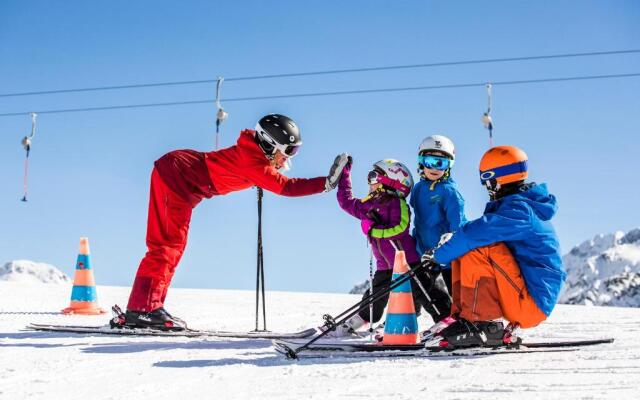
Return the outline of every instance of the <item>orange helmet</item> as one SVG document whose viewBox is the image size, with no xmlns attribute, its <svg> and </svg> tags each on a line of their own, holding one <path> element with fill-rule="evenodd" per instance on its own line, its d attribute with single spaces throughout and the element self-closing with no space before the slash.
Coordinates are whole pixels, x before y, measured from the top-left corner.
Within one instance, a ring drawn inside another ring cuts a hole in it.
<svg viewBox="0 0 640 400">
<path fill-rule="evenodd" d="M 524 151 L 514 146 L 498 146 L 490 149 L 484 154 L 480 162 L 479 168 L 481 184 L 486 185 L 488 181 L 493 187 L 497 183 L 501 185 L 525 180 L 528 176 L 528 171 L 527 163 L 528 157 Z"/>
</svg>

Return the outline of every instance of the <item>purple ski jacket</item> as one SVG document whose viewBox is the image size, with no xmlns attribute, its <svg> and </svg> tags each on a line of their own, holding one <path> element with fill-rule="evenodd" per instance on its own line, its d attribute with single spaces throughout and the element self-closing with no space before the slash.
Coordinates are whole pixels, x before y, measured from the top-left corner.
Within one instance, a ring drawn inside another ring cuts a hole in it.
<svg viewBox="0 0 640 400">
<path fill-rule="evenodd" d="M 395 254 L 395 246 L 399 250 L 404 250 L 407 262 L 411 264 L 418 262 L 420 258 L 416 250 L 415 241 L 410 235 L 410 210 L 405 199 L 383 191 L 374 194 L 363 199 L 353 198 L 350 174 L 351 165 L 347 165 L 344 169 L 338 184 L 337 197 L 340 207 L 348 213 L 362 221 L 363 230 L 366 234 L 376 260 L 377 270 L 388 270 L 393 269 Z"/>
</svg>

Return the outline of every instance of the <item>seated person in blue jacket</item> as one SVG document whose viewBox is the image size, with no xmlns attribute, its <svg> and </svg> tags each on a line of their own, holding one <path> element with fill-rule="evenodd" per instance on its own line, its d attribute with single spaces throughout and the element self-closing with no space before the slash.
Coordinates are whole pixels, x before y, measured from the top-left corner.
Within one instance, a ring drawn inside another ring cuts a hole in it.
<svg viewBox="0 0 640 400">
<path fill-rule="evenodd" d="M 480 163 L 480 182 L 487 187 L 491 200 L 486 206 L 483 216 L 464 225 L 445 243 L 424 254 L 422 260 L 428 267 L 452 263 L 453 301 L 451 312 L 453 322 L 447 327 L 436 333 L 441 346 L 455 347 L 498 346 L 512 342 L 511 332 L 517 327 L 528 328 L 537 326 L 550 315 L 556 303 L 566 275 L 561 259 L 558 239 L 550 221 L 557 209 L 556 197 L 549 193 L 545 184 L 525 183 L 528 176 L 527 155 L 521 149 L 511 146 L 499 146 L 486 151 Z M 509 325 L 505 328 L 500 318 L 508 321 Z"/>
</svg>

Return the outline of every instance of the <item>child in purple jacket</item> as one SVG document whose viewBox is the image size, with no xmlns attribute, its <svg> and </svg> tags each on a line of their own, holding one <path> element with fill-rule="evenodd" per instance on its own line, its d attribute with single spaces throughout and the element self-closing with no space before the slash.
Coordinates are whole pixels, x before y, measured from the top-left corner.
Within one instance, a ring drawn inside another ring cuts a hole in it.
<svg viewBox="0 0 640 400">
<path fill-rule="evenodd" d="M 373 278 L 373 291 L 375 292 L 390 285 L 392 279 L 393 265 L 396 249 L 405 251 L 407 261 L 411 267 L 417 266 L 421 260 L 417 252 L 414 240 L 410 235 L 410 210 L 405 199 L 411 191 L 413 184 L 413 179 L 409 170 L 404 164 L 392 159 L 385 159 L 375 163 L 368 175 L 369 193 L 364 199 L 353 198 L 350 174 L 351 162 L 345 167 L 338 184 L 337 198 L 341 208 L 351 215 L 361 220 L 362 231 L 367 237 L 376 261 L 377 270 Z M 429 304 L 421 288 L 412 280 L 412 290 L 417 313 L 422 306 L 436 322 L 448 316 L 450 307 L 449 295 L 433 283 L 433 279 L 428 273 L 418 270 L 417 277 L 434 304 Z M 378 322 L 381 318 L 388 300 L 388 295 L 373 303 L 373 314 L 371 319 L 369 307 L 365 307 L 357 314 L 338 327 L 332 336 L 346 336 L 368 323 Z M 363 299 L 369 296 L 370 288 L 363 294 Z"/>
</svg>

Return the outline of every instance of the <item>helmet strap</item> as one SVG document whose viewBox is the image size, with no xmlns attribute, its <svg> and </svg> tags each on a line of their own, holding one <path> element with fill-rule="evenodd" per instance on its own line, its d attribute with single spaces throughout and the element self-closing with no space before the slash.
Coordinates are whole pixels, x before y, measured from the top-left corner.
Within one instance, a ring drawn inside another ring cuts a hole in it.
<svg viewBox="0 0 640 400">
<path fill-rule="evenodd" d="M 501 186 L 497 181 L 496 179 L 485 180 L 485 185 L 489 194 L 491 200 L 497 200 L 497 195 L 501 188 Z"/>
<path fill-rule="evenodd" d="M 274 154 L 268 154 L 262 144 L 259 138 L 258 137 L 258 131 L 256 130 L 254 134 L 254 141 L 263 152 L 263 153 L 265 156 L 269 161 L 273 161 L 273 160 L 275 156 L 275 152 L 274 150 Z"/>
<path fill-rule="evenodd" d="M 502 185 L 500 185 L 494 196 L 494 200 L 495 200 L 514 194 L 523 192 L 528 190 L 537 185 L 532 182 L 526 184 L 524 180 L 516 182 Z"/>
<path fill-rule="evenodd" d="M 388 188 L 392 189 L 399 194 L 402 194 L 406 197 L 410 193 L 405 193 L 407 189 L 406 187 L 399 182 L 391 179 L 385 175 L 380 175 L 378 178 L 378 182 L 387 187 Z"/>
<path fill-rule="evenodd" d="M 362 204 L 363 203 L 372 199 L 383 193 L 389 192 L 384 188 L 383 186 L 379 187 L 373 191 L 369 192 L 369 194 L 362 199 L 361 200 Z"/>
<path fill-rule="evenodd" d="M 445 181 L 449 179 L 450 177 L 451 168 L 450 168 L 445 171 L 445 172 L 442 177 L 432 182 L 430 186 L 430 190 L 433 190 L 435 186 L 437 183 Z M 420 171 L 420 177 L 426 180 L 429 180 L 424 173 L 423 169 L 422 168 L 418 171 Z"/>
</svg>

